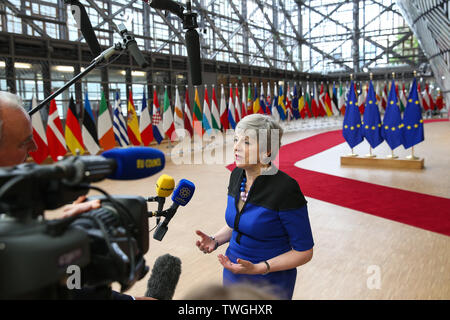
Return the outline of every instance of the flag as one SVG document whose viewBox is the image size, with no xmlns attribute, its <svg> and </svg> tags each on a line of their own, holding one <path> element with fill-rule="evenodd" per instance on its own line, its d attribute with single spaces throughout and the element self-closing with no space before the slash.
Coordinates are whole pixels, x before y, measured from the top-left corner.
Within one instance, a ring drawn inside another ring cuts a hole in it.
<svg viewBox="0 0 450 320">
<path fill-rule="evenodd" d="M 119 146 L 123 147 L 129 145 L 129 141 L 127 133 L 126 124 L 124 117 L 121 110 L 122 110 L 120 104 L 119 92 L 117 90 L 116 92 L 115 105 L 113 111 L 113 129 L 116 141 L 118 142 Z"/>
<path fill-rule="evenodd" d="M 332 107 L 332 103 L 331 98 L 327 90 L 325 94 L 325 98 L 324 100 L 326 109 L 326 113 L 328 117 L 332 116 L 333 114 Z"/>
<path fill-rule="evenodd" d="M 321 89 L 319 98 L 319 102 L 323 108 L 325 112 L 324 116 L 327 115 L 328 117 L 332 115 L 331 106 L 331 100 L 328 94 L 328 89 L 325 93 L 323 82 L 321 85 Z"/>
<path fill-rule="evenodd" d="M 404 112 L 405 108 L 406 108 L 407 102 L 405 90 L 405 84 L 403 81 L 402 86 L 402 88 L 399 93 L 400 111 L 403 112 Z"/>
<path fill-rule="evenodd" d="M 223 83 L 221 86 L 221 93 L 220 112 L 220 116 L 221 128 L 224 133 L 229 127 L 228 117 L 228 113 L 225 96 Z"/>
<path fill-rule="evenodd" d="M 203 110 L 202 121 L 202 125 L 204 132 L 212 129 L 212 121 L 208 94 L 207 87 L 205 84 L 204 99 Z"/>
<path fill-rule="evenodd" d="M 170 101 L 169 99 L 167 86 L 165 86 L 164 100 L 163 111 L 163 130 L 164 132 L 171 141 L 175 141 L 176 139 L 176 134 L 174 134 L 175 129 L 172 109 L 170 105 Z"/>
<path fill-rule="evenodd" d="M 358 104 L 361 115 L 363 115 L 365 111 L 365 110 L 366 92 L 368 91 L 364 90 L 363 86 L 361 83 L 360 93 L 358 99 Z"/>
<path fill-rule="evenodd" d="M 314 84 L 313 94 L 311 96 L 311 110 L 314 117 L 316 118 L 320 115 L 319 108 L 317 103 L 318 97 L 316 87 Z"/>
<path fill-rule="evenodd" d="M 214 129 L 220 130 L 220 118 L 218 109 L 218 105 L 216 95 L 215 86 L 213 85 L 212 95 L 211 106 L 212 127 Z"/>
<path fill-rule="evenodd" d="M 99 143 L 103 150 L 108 150 L 114 148 L 116 145 L 116 141 L 114 135 L 113 125 L 111 117 L 108 108 L 107 102 L 103 90 L 101 94 L 101 99 L 99 107 L 98 128 L 98 133 Z"/>
<path fill-rule="evenodd" d="M 332 111 L 334 115 L 339 115 L 338 100 L 337 94 L 337 90 L 334 83 L 333 82 L 332 94 L 332 98 L 331 102 L 332 106 Z"/>
<path fill-rule="evenodd" d="M 143 93 L 142 104 L 140 117 L 139 122 L 139 129 L 141 137 L 141 140 L 144 146 L 148 146 L 153 140 L 153 132 L 152 123 L 150 115 L 149 109 L 147 106 L 147 101 L 146 96 L 144 91 Z"/>
<path fill-rule="evenodd" d="M 242 108 L 240 99 L 239 94 L 238 84 L 236 84 L 235 91 L 235 104 L 234 102 L 235 110 L 235 115 L 236 123 L 237 123 L 245 116 L 246 112 L 246 108 Z"/>
<path fill-rule="evenodd" d="M 241 117 L 239 120 L 239 121 L 244 117 L 247 115 L 247 110 L 245 98 L 245 87 L 243 83 L 242 85 L 242 102 L 237 99 L 237 103 L 235 106 L 235 108 L 241 108 Z"/>
<path fill-rule="evenodd" d="M 252 114 L 253 112 L 253 105 L 251 91 L 251 85 L 249 82 L 248 86 L 247 99 L 247 104 L 246 115 Z"/>
<path fill-rule="evenodd" d="M 401 116 L 399 108 L 399 104 L 395 87 L 394 79 L 392 83 L 388 98 L 388 103 L 385 114 L 384 114 L 382 130 L 382 135 L 392 150 L 393 150 L 397 147 L 403 143 L 403 135 L 402 131 L 403 125 L 401 120 Z"/>
<path fill-rule="evenodd" d="M 235 107 L 233 103 L 233 89 L 230 83 L 229 95 L 228 114 L 228 120 L 229 124 L 232 129 L 235 129 L 236 125 L 236 122 Z"/>
<path fill-rule="evenodd" d="M 343 125 L 343 135 L 348 144 L 352 148 L 359 144 L 363 139 L 363 134 L 361 124 L 361 117 L 360 112 L 358 108 L 358 102 L 355 93 L 355 88 L 352 80 L 350 86 L 350 88 Z"/>
<path fill-rule="evenodd" d="M 127 113 L 127 133 L 130 141 L 133 145 L 137 146 L 141 145 L 142 142 L 139 129 L 139 124 L 136 113 L 131 91 L 130 89 L 129 93 Z"/>
<path fill-rule="evenodd" d="M 271 111 L 272 117 L 273 117 L 275 121 L 279 122 L 281 118 L 279 113 L 278 110 L 278 95 L 277 97 L 278 91 L 277 84 L 275 84 L 274 91 L 274 99 L 272 100 Z"/>
<path fill-rule="evenodd" d="M 267 90 L 268 88 L 266 99 L 266 113 L 269 115 L 271 115 L 271 107 L 272 103 L 271 98 L 271 89 L 270 82 L 268 82 Z"/>
<path fill-rule="evenodd" d="M 185 97 L 185 104 L 184 111 L 185 115 L 184 120 L 184 127 L 189 133 L 191 138 L 193 135 L 193 130 L 192 123 L 193 123 L 192 119 L 190 102 L 189 97 L 189 93 L 188 86 L 186 86 Z"/>
<path fill-rule="evenodd" d="M 100 148 L 98 144 L 97 130 L 89 99 L 88 100 L 88 95 L 87 91 L 85 92 L 84 113 L 82 131 L 82 135 L 85 148 L 91 155 L 95 155 L 99 152 Z"/>
<path fill-rule="evenodd" d="M 47 143 L 47 139 L 46 134 L 42 120 L 40 111 L 38 111 L 32 115 L 31 119 L 33 130 L 33 139 L 36 143 L 37 149 L 28 153 L 33 158 L 36 163 L 40 164 L 46 159 L 49 154 L 49 149 Z M 32 102 L 32 110 L 37 106 L 37 100 L 35 95 L 33 95 Z"/>
<path fill-rule="evenodd" d="M 339 100 L 338 105 L 341 115 L 345 115 L 345 94 L 344 89 L 341 82 L 339 89 Z"/>
<path fill-rule="evenodd" d="M 441 91 L 439 90 L 438 89 L 438 94 L 435 101 L 436 107 L 439 110 L 443 110 L 441 109 L 445 108 L 445 102 Z"/>
<path fill-rule="evenodd" d="M 405 149 L 407 149 L 419 143 L 424 140 L 424 129 L 422 116 L 420 104 L 418 95 L 417 84 L 415 77 L 411 86 L 403 118 L 404 129 L 403 130 L 403 139 L 404 137 L 403 145 Z"/>
<path fill-rule="evenodd" d="M 65 138 L 66 144 L 70 151 L 73 155 L 84 154 L 85 151 L 83 143 L 81 128 L 78 119 L 79 118 L 77 114 L 74 101 L 71 95 L 70 99 L 66 117 L 65 130 Z"/>
<path fill-rule="evenodd" d="M 196 132 L 201 138 L 204 132 L 203 127 L 204 126 L 195 125 L 196 122 L 198 122 L 202 123 L 202 113 L 200 109 L 200 103 L 199 99 L 198 90 L 196 86 L 195 88 L 194 108 L 193 113 L 193 127 L 195 132 Z"/>
<path fill-rule="evenodd" d="M 388 92 L 387 85 L 385 82 L 381 98 L 381 105 L 384 111 L 385 109 L 386 111 L 387 104 L 387 100 Z"/>
<path fill-rule="evenodd" d="M 365 108 L 362 125 L 363 125 L 363 132 L 364 136 L 369 143 L 372 148 L 375 148 L 384 141 L 381 135 L 381 120 L 378 108 L 375 91 L 373 85 L 372 81 L 370 81 L 369 86 L 368 93 L 366 101 Z"/>
<path fill-rule="evenodd" d="M 161 116 L 159 102 L 157 96 L 157 92 L 156 87 L 153 92 L 153 114 L 152 118 L 153 132 L 154 139 L 156 140 L 159 145 L 163 139 L 164 132 L 163 128 L 163 124 Z"/>
<path fill-rule="evenodd" d="M 49 115 L 46 130 L 46 134 L 50 156 L 52 157 L 53 161 L 57 161 L 59 156 L 65 156 L 67 151 L 65 141 L 63 134 L 62 124 L 59 116 L 55 100 L 53 99 L 50 103 Z"/>
<path fill-rule="evenodd" d="M 311 99 L 309 91 L 309 84 L 307 84 L 307 86 L 305 94 L 305 107 L 306 113 L 310 119 L 311 118 L 313 117 L 311 102 L 312 104 Z"/>
<path fill-rule="evenodd" d="M 293 114 L 291 101 L 290 96 L 290 87 L 288 83 L 285 99 L 286 117 L 289 122 L 293 117 Z"/>
<path fill-rule="evenodd" d="M 253 105 L 253 109 L 252 109 L 254 114 L 258 113 L 262 114 L 263 113 L 260 106 L 260 102 L 257 90 L 256 84 L 255 82 L 254 94 Z"/>
<path fill-rule="evenodd" d="M 278 96 L 277 109 L 280 119 L 284 121 L 285 119 L 286 121 L 286 108 L 284 103 L 284 99 L 283 86 L 280 86 L 279 89 Z"/>
<path fill-rule="evenodd" d="M 435 109 L 434 104 L 434 103 L 431 93 L 430 95 L 429 86 L 430 85 L 426 84 L 426 91 L 427 99 L 429 110 L 433 110 Z"/>
<path fill-rule="evenodd" d="M 306 116 L 306 115 L 305 97 L 303 96 L 301 83 L 299 87 L 299 92 L 298 97 L 299 95 L 298 104 L 298 115 L 300 119 L 300 116 L 303 120 Z M 296 94 L 296 85 L 294 88 L 294 97 Z M 295 112 L 295 109 L 294 110 Z"/>
<path fill-rule="evenodd" d="M 323 84 L 322 82 L 320 92 L 317 96 L 315 93 L 315 97 L 317 106 L 317 112 L 318 116 L 322 117 L 326 115 L 327 115 L 327 113 L 325 109 L 325 94 L 323 90 Z M 316 88 L 317 90 L 317 87 Z"/>
<path fill-rule="evenodd" d="M 174 115 L 174 122 L 175 130 L 184 130 L 184 120 L 183 109 L 181 103 L 178 87 L 179 86 L 175 86 L 175 96 Z"/>
<path fill-rule="evenodd" d="M 263 114 L 267 114 L 267 108 L 263 91 L 263 83 L 261 83 L 260 100 L 259 99 L 260 107 L 261 109 Z"/>
</svg>

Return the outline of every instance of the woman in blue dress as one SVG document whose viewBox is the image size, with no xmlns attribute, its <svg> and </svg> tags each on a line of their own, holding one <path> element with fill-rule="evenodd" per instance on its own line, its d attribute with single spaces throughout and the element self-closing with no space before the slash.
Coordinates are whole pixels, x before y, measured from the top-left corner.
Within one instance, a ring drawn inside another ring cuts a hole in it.
<svg viewBox="0 0 450 320">
<path fill-rule="evenodd" d="M 225 217 L 226 225 L 212 236 L 199 230 L 195 231 L 200 238 L 195 244 L 203 253 L 210 253 L 229 241 L 225 255 L 219 254 L 218 259 L 223 267 L 223 285 L 245 282 L 272 288 L 281 299 L 292 299 L 297 275 L 297 268 L 311 260 L 314 244 L 307 209 L 307 203 L 296 180 L 277 168 L 271 161 L 275 159 L 281 142 L 282 129 L 269 115 L 253 114 L 245 117 L 238 123 L 234 140 L 234 149 L 236 168 L 232 171 L 228 187 L 227 207 Z"/>
</svg>

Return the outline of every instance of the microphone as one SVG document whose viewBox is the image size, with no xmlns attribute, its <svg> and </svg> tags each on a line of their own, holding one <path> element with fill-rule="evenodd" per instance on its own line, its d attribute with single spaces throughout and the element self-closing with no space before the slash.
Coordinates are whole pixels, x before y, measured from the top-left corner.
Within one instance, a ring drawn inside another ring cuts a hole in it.
<svg viewBox="0 0 450 320">
<path fill-rule="evenodd" d="M 133 57 L 136 62 L 141 68 L 145 68 L 149 65 L 139 48 L 136 41 L 132 35 L 128 33 L 128 31 L 123 23 L 122 23 L 118 25 L 119 31 L 123 39 L 124 44 L 127 49 Z"/>
<path fill-rule="evenodd" d="M 155 9 L 163 10 L 172 12 L 178 16 L 182 19 L 183 19 L 183 15 L 184 7 L 177 3 L 173 1 L 169 0 L 142 0 L 145 2 L 151 7 Z"/>
<path fill-rule="evenodd" d="M 152 216 L 157 216 L 156 224 L 159 224 L 160 220 L 160 215 L 163 209 L 166 197 L 170 196 L 173 192 L 175 183 L 173 177 L 166 174 L 162 174 L 158 179 L 156 183 L 156 197 L 149 197 L 146 201 L 158 201 L 158 208 L 156 212 L 152 212 Z"/>
<path fill-rule="evenodd" d="M 145 292 L 145 296 L 154 298 L 160 300 L 172 300 L 181 272 L 181 260 L 177 257 L 175 257 L 169 254 L 166 254 L 157 258 L 153 266 L 152 273 L 147 283 L 147 291 Z"/>
<path fill-rule="evenodd" d="M 151 176 L 161 171 L 165 165 L 165 157 L 163 152 L 155 148 L 143 147 L 128 147 L 126 148 L 113 148 L 102 153 L 102 157 L 115 160 L 117 168 L 106 178 L 117 180 L 131 180 L 143 178 Z"/>
<path fill-rule="evenodd" d="M 71 4 L 71 11 L 78 26 L 86 41 L 91 52 L 94 56 L 98 56 L 102 52 L 101 48 L 90 21 L 86 11 L 83 5 L 77 0 L 64 0 L 66 4 Z"/>
<path fill-rule="evenodd" d="M 186 45 L 191 74 L 191 78 L 193 85 L 201 85 L 202 83 L 201 58 L 200 60 L 200 44 L 198 32 L 194 29 L 190 29 L 186 32 L 185 37 Z"/>
<path fill-rule="evenodd" d="M 153 236 L 154 239 L 161 241 L 165 235 L 168 229 L 168 224 L 171 219 L 175 214 L 179 206 L 185 206 L 191 199 L 194 193 L 195 189 L 195 185 L 188 180 L 182 179 L 178 184 L 174 192 L 173 191 L 172 199 L 173 203 L 170 208 L 166 210 L 163 214 L 165 218 L 163 222 L 159 224 Z"/>
</svg>

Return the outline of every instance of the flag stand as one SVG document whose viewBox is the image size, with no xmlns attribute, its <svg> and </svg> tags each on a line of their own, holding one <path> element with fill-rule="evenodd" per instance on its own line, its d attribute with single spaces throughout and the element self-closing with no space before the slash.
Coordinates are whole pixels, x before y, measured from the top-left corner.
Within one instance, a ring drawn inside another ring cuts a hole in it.
<svg viewBox="0 0 450 320">
<path fill-rule="evenodd" d="M 351 153 L 346 156 L 351 157 L 357 157 L 358 155 L 354 153 L 353 148 L 351 148 Z"/>
<path fill-rule="evenodd" d="M 391 154 L 386 156 L 386 158 L 391 159 L 396 159 L 399 157 L 394 155 L 394 152 L 391 148 Z"/>
<path fill-rule="evenodd" d="M 369 150 L 369 154 L 366 154 L 365 157 L 368 158 L 374 158 L 377 156 L 373 154 L 372 153 L 372 149 L 370 145 Z"/>
<path fill-rule="evenodd" d="M 407 156 L 406 158 L 409 160 L 418 160 L 419 158 L 414 155 L 414 146 L 412 146 L 411 149 L 411 155 Z"/>
</svg>

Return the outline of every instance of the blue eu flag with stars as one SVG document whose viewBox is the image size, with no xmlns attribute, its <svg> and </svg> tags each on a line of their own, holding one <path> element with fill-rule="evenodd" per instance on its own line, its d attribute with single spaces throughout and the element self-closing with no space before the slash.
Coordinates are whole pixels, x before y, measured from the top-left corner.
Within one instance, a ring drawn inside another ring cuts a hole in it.
<svg viewBox="0 0 450 320">
<path fill-rule="evenodd" d="M 350 89 L 346 106 L 346 110 L 343 123 L 343 135 L 348 144 L 352 148 L 359 144 L 359 143 L 363 141 L 363 134 L 361 124 L 361 117 L 355 93 L 353 81 L 351 81 L 350 85 Z"/>
<path fill-rule="evenodd" d="M 405 150 L 419 143 L 424 140 L 424 131 L 423 122 L 419 100 L 418 96 L 417 83 L 415 77 L 409 93 L 406 107 L 404 113 L 403 119 L 404 129 L 404 143 L 403 143 Z"/>
<path fill-rule="evenodd" d="M 381 135 L 381 120 L 377 103 L 375 91 L 371 80 L 369 84 L 368 94 L 366 100 L 365 106 L 365 110 L 362 123 L 364 136 L 372 148 L 376 147 L 384 141 Z"/>
<path fill-rule="evenodd" d="M 403 144 L 403 135 L 402 131 L 404 126 L 402 122 L 401 115 L 399 107 L 399 103 L 397 95 L 395 88 L 395 83 L 393 79 L 388 97 L 388 101 L 385 113 L 383 120 L 382 131 L 382 135 L 392 150 Z"/>
</svg>

